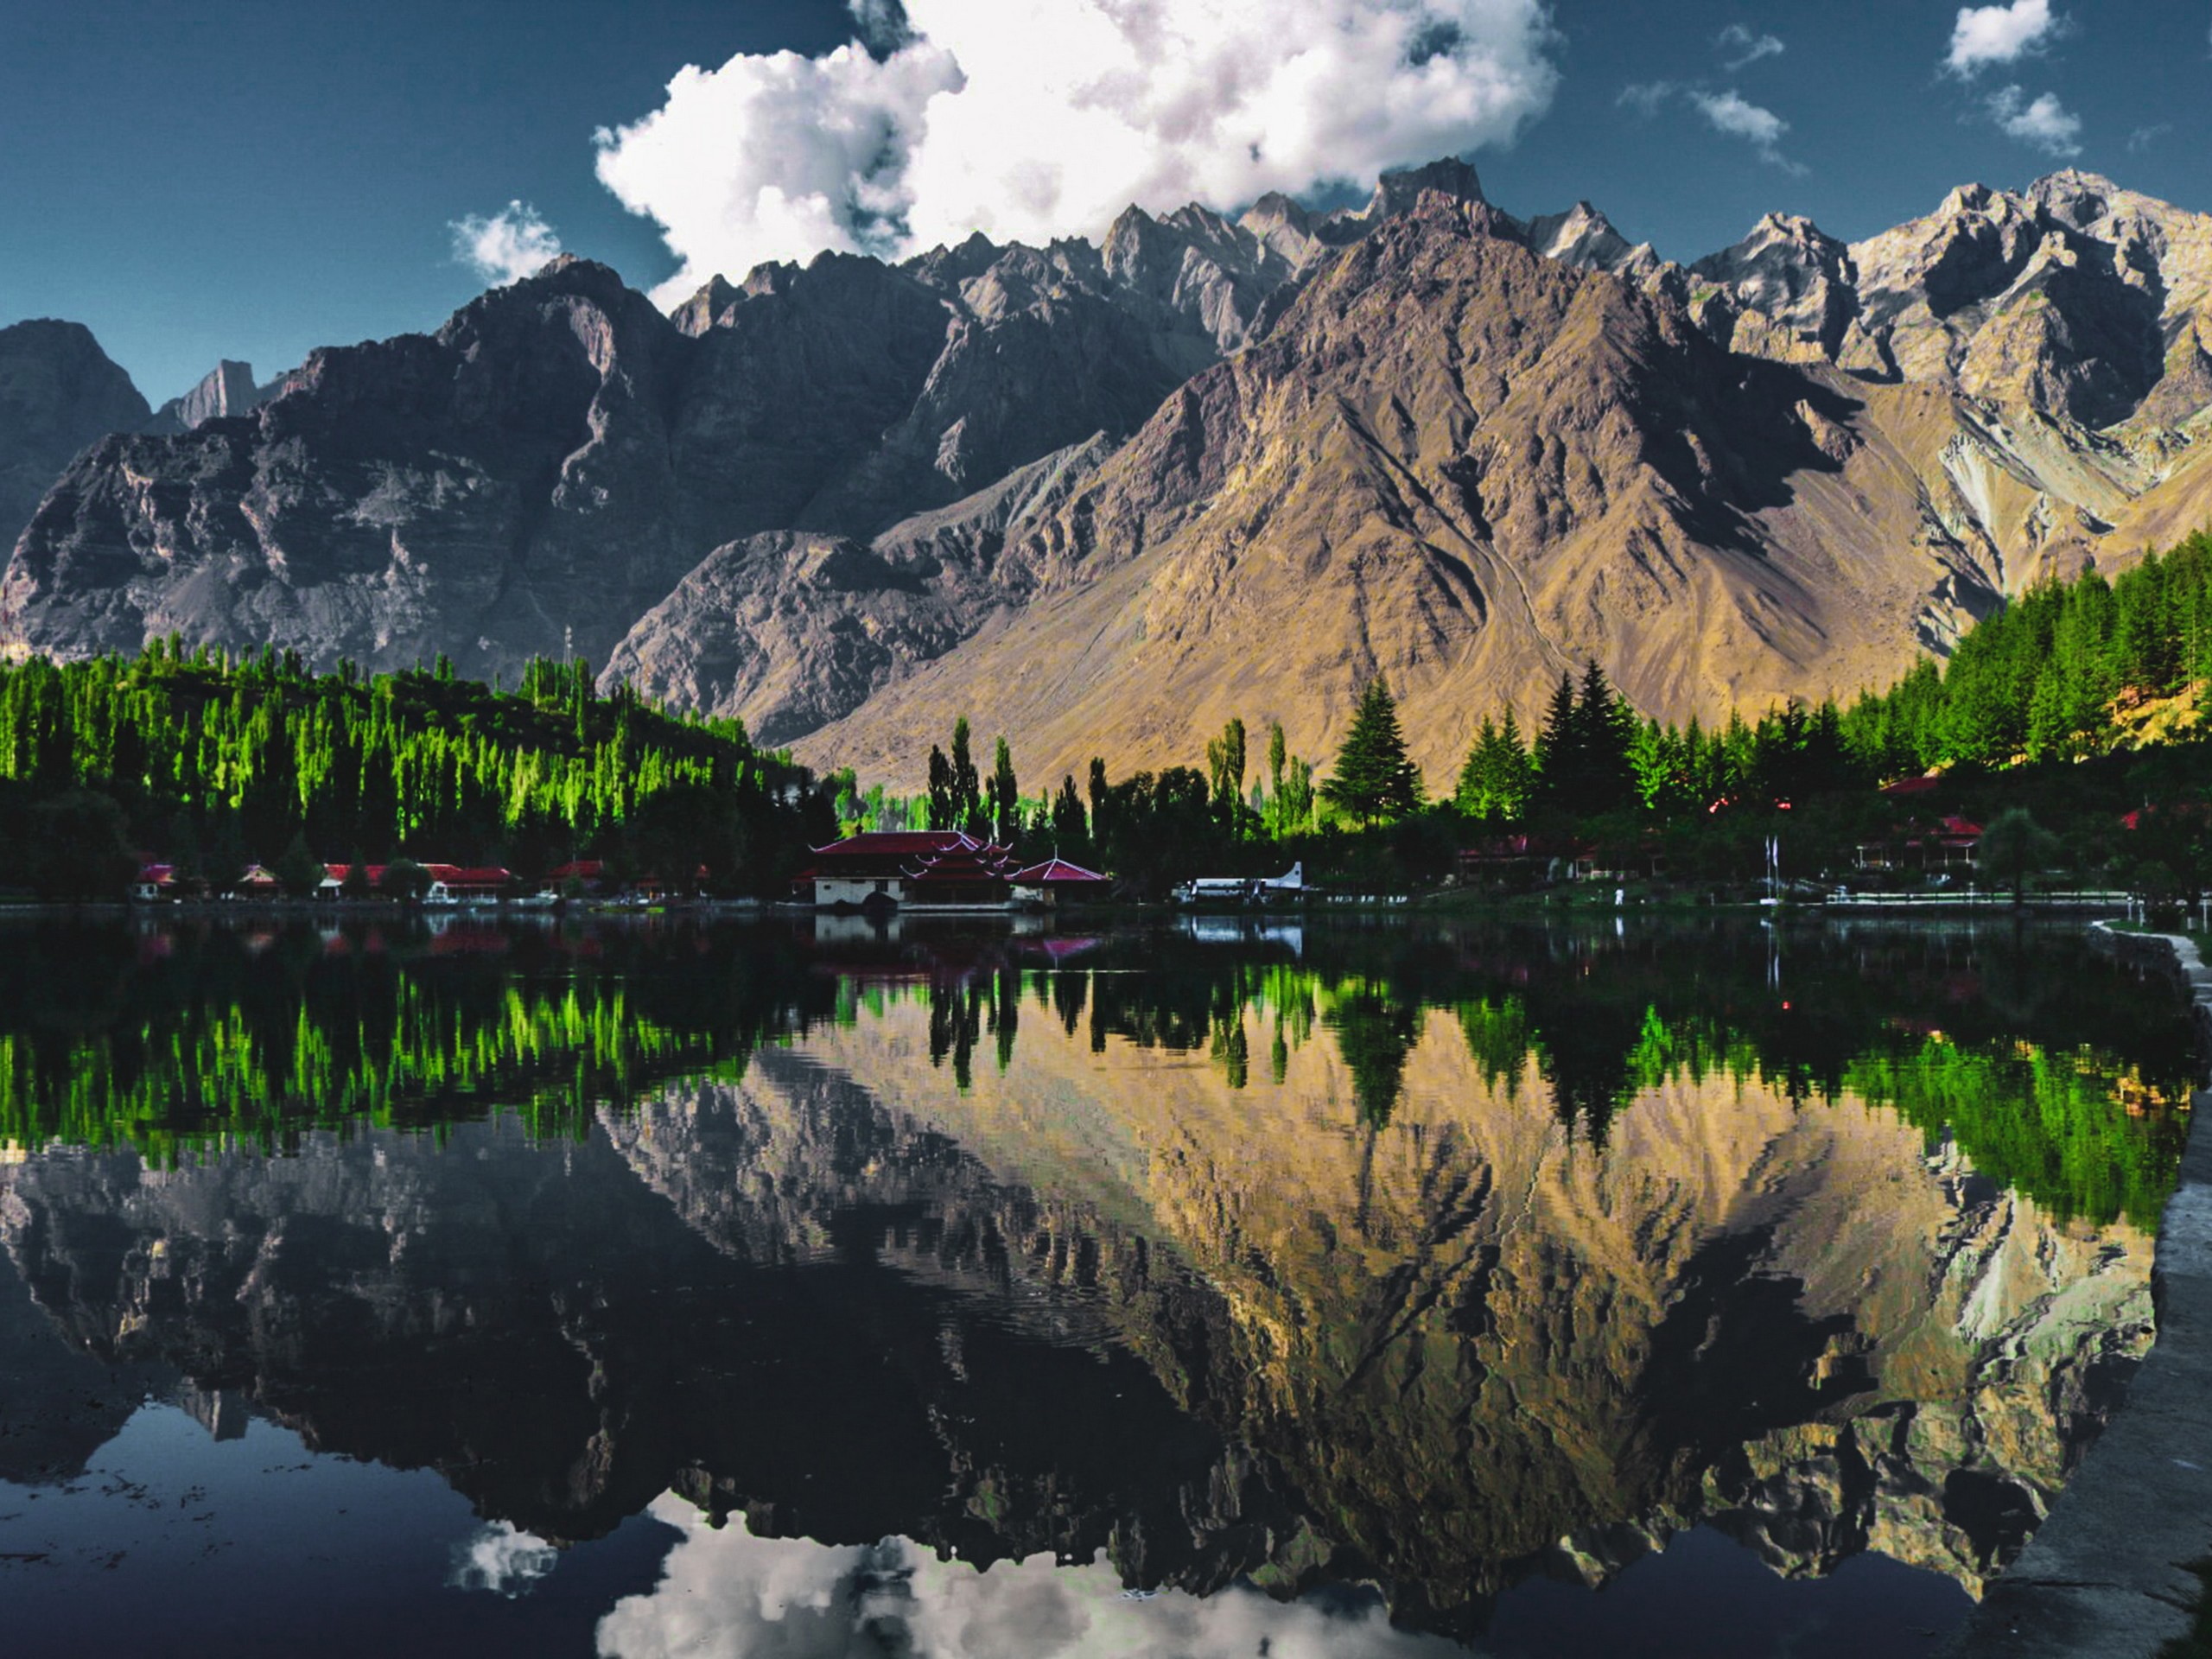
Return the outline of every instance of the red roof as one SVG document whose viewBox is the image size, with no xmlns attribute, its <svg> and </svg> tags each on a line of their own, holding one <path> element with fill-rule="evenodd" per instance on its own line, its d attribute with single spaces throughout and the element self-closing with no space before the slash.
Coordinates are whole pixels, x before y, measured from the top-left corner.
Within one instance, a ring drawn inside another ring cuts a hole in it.
<svg viewBox="0 0 2212 1659">
<path fill-rule="evenodd" d="M 564 864 L 552 870 L 548 878 L 549 881 L 560 882 L 572 878 L 588 882 L 599 880 L 604 868 L 603 860 L 576 860 Z"/>
<path fill-rule="evenodd" d="M 434 880 L 448 886 L 500 887 L 512 880 L 510 872 L 501 868 L 467 868 L 442 863 L 429 863 L 423 867 Z"/>
<path fill-rule="evenodd" d="M 1010 879 L 1017 886 L 1106 883 L 1109 878 L 1055 856 L 1016 873 Z"/>
<path fill-rule="evenodd" d="M 982 843 L 963 834 L 959 844 L 919 856 L 902 870 L 906 878 L 919 881 L 1009 880 L 1016 862 L 1012 849 L 992 843 Z"/>
<path fill-rule="evenodd" d="M 918 831 L 875 831 L 857 833 L 811 850 L 818 857 L 902 858 L 982 850 L 985 844 L 964 832 L 957 830 L 925 830 Z"/>
</svg>

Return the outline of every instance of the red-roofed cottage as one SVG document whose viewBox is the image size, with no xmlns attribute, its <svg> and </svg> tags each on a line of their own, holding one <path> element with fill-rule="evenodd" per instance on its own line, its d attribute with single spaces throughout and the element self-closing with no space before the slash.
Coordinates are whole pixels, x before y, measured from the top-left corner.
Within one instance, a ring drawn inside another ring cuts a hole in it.
<svg viewBox="0 0 2212 1659">
<path fill-rule="evenodd" d="M 467 868 L 434 862 L 424 866 L 432 880 L 423 898 L 426 903 L 437 906 L 496 902 L 506 893 L 513 880 L 510 872 L 502 868 Z"/>
<path fill-rule="evenodd" d="M 1062 904 L 1102 900 L 1111 893 L 1110 878 L 1056 856 L 1014 873 L 1011 879 L 1013 902 L 1019 907 L 1035 909 L 1056 908 Z"/>
</svg>

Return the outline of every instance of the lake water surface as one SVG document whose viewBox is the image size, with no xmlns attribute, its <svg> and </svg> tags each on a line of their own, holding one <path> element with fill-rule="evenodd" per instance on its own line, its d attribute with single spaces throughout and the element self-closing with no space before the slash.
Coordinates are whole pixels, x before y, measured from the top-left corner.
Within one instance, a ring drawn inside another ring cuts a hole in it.
<svg viewBox="0 0 2212 1659">
<path fill-rule="evenodd" d="M 1933 1652 L 2033 1529 L 2113 1411 L 2152 1337 L 2152 1232 L 2186 1135 L 2194 1056 L 2177 997 L 2094 957 L 2069 930 L 1815 929 L 1189 924 L 1076 934 L 975 925 L 177 921 L 0 925 L 0 1612 L 10 1654 L 1001 1656 L 1847 1656 Z"/>
</svg>

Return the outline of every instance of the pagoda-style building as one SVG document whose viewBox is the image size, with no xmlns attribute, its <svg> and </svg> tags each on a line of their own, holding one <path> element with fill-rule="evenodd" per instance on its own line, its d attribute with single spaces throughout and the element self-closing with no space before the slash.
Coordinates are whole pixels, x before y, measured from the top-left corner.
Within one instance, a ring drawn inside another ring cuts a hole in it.
<svg viewBox="0 0 2212 1659">
<path fill-rule="evenodd" d="M 1008 909 L 1017 901 L 1051 889 L 1054 893 L 1077 880 L 1104 887 L 1105 878 L 1056 860 L 1025 868 L 1012 849 L 957 830 L 862 832 L 812 850 L 812 862 L 793 880 L 798 898 L 819 908 L 966 911 Z"/>
</svg>

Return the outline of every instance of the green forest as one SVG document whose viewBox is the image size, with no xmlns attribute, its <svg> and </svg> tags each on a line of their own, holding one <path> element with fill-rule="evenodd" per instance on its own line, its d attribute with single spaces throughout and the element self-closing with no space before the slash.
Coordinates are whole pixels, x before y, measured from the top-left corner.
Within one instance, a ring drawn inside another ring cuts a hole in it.
<svg viewBox="0 0 2212 1659">
<path fill-rule="evenodd" d="M 651 874 L 674 890 L 777 894 L 810 846 L 852 828 L 961 827 L 1039 857 L 1055 852 L 1116 874 L 1125 893 L 1153 895 L 1193 873 L 1260 874 L 1301 859 L 1313 878 L 1376 889 L 1434 884 L 1486 848 L 1523 883 L 1571 861 L 1715 889 L 1763 875 L 1769 841 L 1783 836 L 1791 875 L 1847 873 L 1859 849 L 1953 813 L 1986 823 L 2012 812 L 2023 860 L 2075 879 L 2175 894 L 2212 882 L 2212 773 L 2200 723 L 2212 665 L 2212 538 L 2200 533 L 2108 580 L 2098 571 L 2042 584 L 1968 628 L 1944 664 L 1926 658 L 1886 691 L 1682 727 L 1639 716 L 1595 663 L 1560 679 L 1541 713 L 1487 712 L 1455 777 L 1421 777 L 1386 679 L 1370 680 L 1334 757 L 1293 755 L 1278 724 L 1257 741 L 1233 719 L 1192 764 L 1114 778 L 1102 758 L 1034 795 L 1024 793 L 1007 740 L 995 740 L 986 768 L 967 717 L 928 758 L 926 793 L 907 800 L 754 747 L 740 722 L 672 715 L 623 690 L 602 697 L 584 663 L 533 662 L 513 690 L 458 679 L 448 664 L 396 673 L 313 673 L 289 652 L 242 658 L 159 641 L 136 658 L 0 664 L 0 886 L 63 899 L 118 894 L 145 853 L 221 889 L 255 861 L 311 887 L 323 862 L 409 860 L 502 865 L 530 882 L 574 858 L 600 858 L 617 883 Z M 1902 806 L 1876 786 L 1932 772 L 1940 786 Z"/>
<path fill-rule="evenodd" d="M 598 855 L 632 870 L 690 878 L 702 866 L 711 884 L 732 891 L 772 891 L 813 841 L 836 833 L 832 804 L 805 769 L 753 747 L 738 722 L 673 717 L 625 693 L 600 697 L 587 664 L 533 663 L 513 691 L 457 678 L 443 659 L 430 670 L 365 675 L 349 664 L 315 676 L 290 652 L 238 658 L 165 641 L 130 659 L 112 656 L 58 665 L 37 658 L 0 668 L 0 880 L 63 898 L 119 893 L 144 850 L 223 887 L 249 864 L 349 860 L 498 863 L 534 878 L 578 855 Z"/>
</svg>

